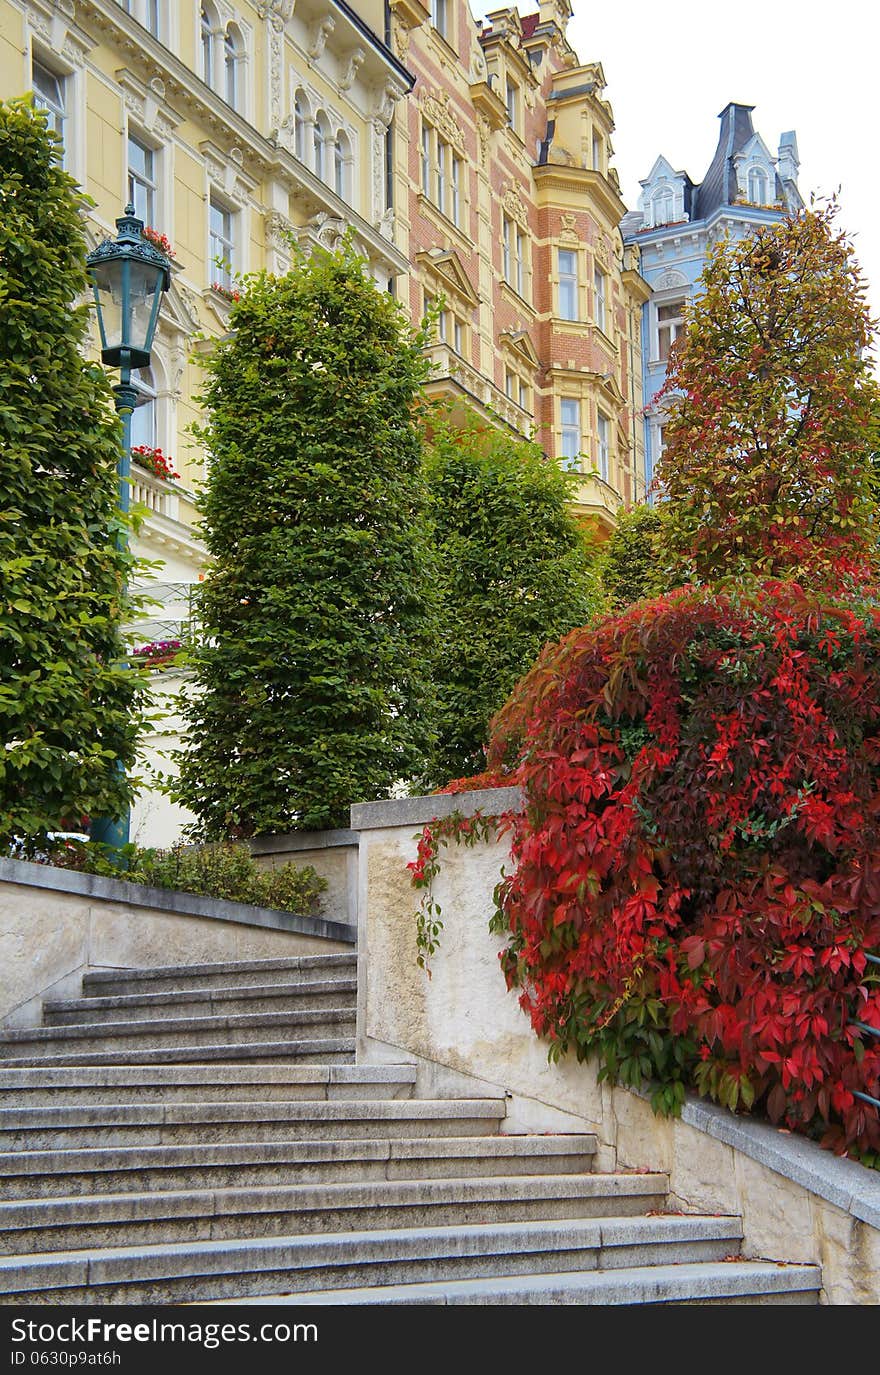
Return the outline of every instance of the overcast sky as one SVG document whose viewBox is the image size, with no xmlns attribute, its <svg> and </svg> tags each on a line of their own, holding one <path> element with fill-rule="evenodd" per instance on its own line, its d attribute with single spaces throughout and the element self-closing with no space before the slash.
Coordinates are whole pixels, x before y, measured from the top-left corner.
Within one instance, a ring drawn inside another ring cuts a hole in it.
<svg viewBox="0 0 880 1375">
<path fill-rule="evenodd" d="M 876 0 L 822 0 L 737 0 L 733 5 L 701 0 L 634 0 L 600 5 L 594 0 L 572 0 L 574 12 L 567 34 L 582 62 L 601 61 L 615 118 L 614 158 L 627 208 L 636 208 L 640 180 L 646 178 L 659 153 L 698 183 L 706 172 L 717 142 L 720 112 L 730 100 L 754 106 L 753 124 L 775 156 L 781 132 L 795 130 L 801 159 L 799 187 L 808 204 L 811 191 L 827 197 L 840 187 L 838 225 L 849 233 L 869 288 L 869 306 L 874 317 L 880 316 L 880 159 L 878 155 L 880 79 L 880 3 Z"/>
</svg>

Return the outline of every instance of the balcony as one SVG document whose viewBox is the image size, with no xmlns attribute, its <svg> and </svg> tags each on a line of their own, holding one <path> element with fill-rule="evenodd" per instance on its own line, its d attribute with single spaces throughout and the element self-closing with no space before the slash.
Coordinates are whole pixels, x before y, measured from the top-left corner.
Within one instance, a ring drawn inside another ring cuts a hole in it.
<svg viewBox="0 0 880 1375">
<path fill-rule="evenodd" d="M 449 395 L 466 400 L 489 419 L 495 422 L 500 419 L 518 433 L 529 436 L 534 428 L 534 419 L 531 413 L 515 402 L 493 383 L 446 344 L 440 343 L 429 347 L 425 351 L 432 364 L 432 372 L 427 384 L 427 390 L 430 396 Z"/>
</svg>

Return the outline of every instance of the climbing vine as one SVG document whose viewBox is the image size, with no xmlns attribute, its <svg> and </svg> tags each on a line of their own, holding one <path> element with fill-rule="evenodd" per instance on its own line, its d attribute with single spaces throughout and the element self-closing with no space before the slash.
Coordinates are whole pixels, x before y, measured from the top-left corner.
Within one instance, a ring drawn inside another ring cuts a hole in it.
<svg viewBox="0 0 880 1375">
<path fill-rule="evenodd" d="M 441 918 L 441 907 L 434 897 L 433 884 L 440 868 L 439 857 L 440 848 L 451 841 L 471 847 L 489 840 L 499 826 L 499 819 L 485 816 L 478 810 L 468 817 L 458 809 L 444 817 L 434 817 L 415 838 L 417 842 L 417 858 L 408 864 L 413 887 L 422 891 L 421 903 L 415 915 L 417 955 L 417 964 L 431 978 L 429 962 L 439 947 L 439 938 L 443 925 Z"/>
</svg>

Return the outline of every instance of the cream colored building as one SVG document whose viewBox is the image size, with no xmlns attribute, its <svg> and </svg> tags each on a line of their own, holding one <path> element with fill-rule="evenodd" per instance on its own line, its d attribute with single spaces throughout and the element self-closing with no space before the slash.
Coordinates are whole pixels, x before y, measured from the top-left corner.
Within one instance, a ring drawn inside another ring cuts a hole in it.
<svg viewBox="0 0 880 1375">
<path fill-rule="evenodd" d="M 144 643 L 177 638 L 204 560 L 192 490 L 203 472 L 203 453 L 187 431 L 197 417 L 201 371 L 191 357 L 196 335 L 203 350 L 226 332 L 231 293 L 238 275 L 262 268 L 283 273 L 290 264 L 289 230 L 299 239 L 333 246 L 348 225 L 382 287 L 408 267 L 393 239 L 386 137 L 396 102 L 410 90 L 411 77 L 383 41 L 382 0 L 358 0 L 358 14 L 341 0 L 240 0 L 122 0 L 0 0 L 0 95 L 7 97 L 33 89 L 64 141 L 64 165 L 94 201 L 86 226 L 90 246 L 115 233 L 114 221 L 130 198 L 146 223 L 167 238 L 173 250 L 173 281 L 163 303 L 150 369 L 137 378 L 142 400 L 133 417 L 133 444 L 163 450 L 181 479 L 170 483 L 135 462 L 131 498 L 147 510 L 136 545 L 137 553 L 154 562 L 151 590 L 161 603 L 138 629 Z M 157 843 L 171 840 L 179 828 L 180 814 L 153 794 L 144 796 L 133 817 L 133 836 Z M 148 766 L 161 768 L 163 749 L 176 743 L 176 723 L 171 718 L 153 739 Z M 155 674 L 159 696 L 179 686 L 179 673 Z"/>
<path fill-rule="evenodd" d="M 446 299 L 431 388 L 473 402 L 496 422 L 536 436 L 550 454 L 581 474 L 577 508 L 607 534 L 619 506 L 642 496 L 641 368 L 638 319 L 648 289 L 637 272 L 637 250 L 624 250 L 617 225 L 625 210 L 611 161 L 613 121 L 599 64 L 582 65 L 565 38 L 570 0 L 543 0 L 531 16 L 500 9 L 479 22 L 463 0 L 383 0 L 28 0 L 0 0 L 0 97 L 34 90 L 64 142 L 64 164 L 93 200 L 86 227 L 90 246 L 111 234 L 126 202 L 173 250 L 172 284 L 163 301 L 150 369 L 136 377 L 141 399 L 133 417 L 133 445 L 162 451 L 180 478 L 169 482 L 135 461 L 132 498 L 146 511 L 135 550 L 153 563 L 149 586 L 158 603 L 137 629 L 141 644 L 179 638 L 204 561 L 192 491 L 204 472 L 204 455 L 189 429 L 199 416 L 200 369 L 192 356 L 226 333 L 235 281 L 251 270 L 287 271 L 291 238 L 333 247 L 348 226 L 378 283 L 394 291 L 418 322 L 434 296 Z M 134 839 L 166 844 L 178 833 L 182 814 L 147 790 L 132 816 Z M 178 723 L 168 715 L 151 739 L 147 769 L 167 769 L 164 755 L 178 743 Z M 181 673 L 173 668 L 154 675 L 158 704 L 180 686 Z"/>
</svg>

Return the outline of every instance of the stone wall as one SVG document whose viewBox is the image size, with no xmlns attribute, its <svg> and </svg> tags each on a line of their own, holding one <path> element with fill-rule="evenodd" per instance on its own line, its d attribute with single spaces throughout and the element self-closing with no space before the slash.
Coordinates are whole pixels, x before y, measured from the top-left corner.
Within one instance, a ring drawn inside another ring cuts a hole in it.
<svg viewBox="0 0 880 1375">
<path fill-rule="evenodd" d="M 275 868 L 291 862 L 299 866 L 311 865 L 329 884 L 322 897 L 322 911 L 330 918 L 356 927 L 358 834 L 350 830 L 339 829 L 316 832 L 299 832 L 260 837 L 250 841 L 251 854 L 260 868 Z"/>
<path fill-rule="evenodd" d="M 880 1174 L 821 1150 L 816 1144 L 693 1098 L 678 1121 L 656 1118 L 645 1098 L 628 1090 L 598 1084 L 595 1066 L 568 1059 L 557 1065 L 548 1064 L 546 1043 L 537 1040 L 513 993 L 508 993 L 497 960 L 504 941 L 488 932 L 493 889 L 509 853 L 498 840 L 470 849 L 451 843 L 440 852 L 440 872 L 433 888 L 444 926 L 429 978 L 416 966 L 416 915 L 420 894 L 412 888 L 406 864 L 416 856 L 416 833 L 433 817 L 457 809 L 495 814 L 517 804 L 514 790 L 367 804 L 352 809 L 352 827 L 360 831 L 359 898 L 358 1060 L 367 1064 L 411 1059 L 418 1065 L 418 1091 L 440 1094 L 502 1092 L 510 1096 L 507 1130 L 592 1130 L 600 1141 L 597 1168 L 659 1169 L 670 1176 L 671 1207 L 743 1216 L 746 1257 L 815 1262 L 822 1266 L 825 1302 L 853 1304 L 880 1303 Z"/>
<path fill-rule="evenodd" d="M 250 905 L 151 888 L 16 860 L 0 860 L 0 1023 L 10 1026 L 35 1025 L 40 1019 L 42 997 L 78 996 L 82 974 L 90 970 L 271 958 L 351 950 L 356 938 L 355 928 L 336 921 L 258 908 Z"/>
</svg>

